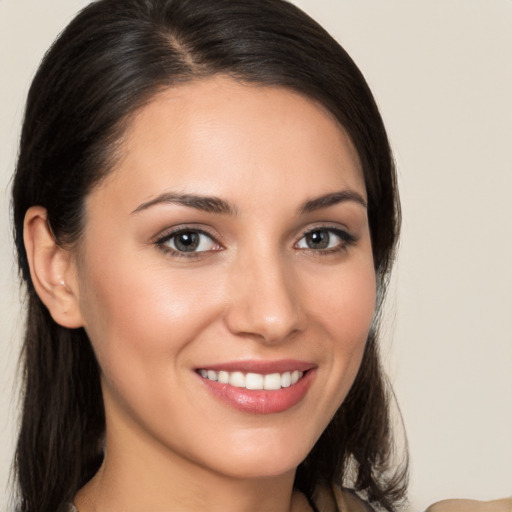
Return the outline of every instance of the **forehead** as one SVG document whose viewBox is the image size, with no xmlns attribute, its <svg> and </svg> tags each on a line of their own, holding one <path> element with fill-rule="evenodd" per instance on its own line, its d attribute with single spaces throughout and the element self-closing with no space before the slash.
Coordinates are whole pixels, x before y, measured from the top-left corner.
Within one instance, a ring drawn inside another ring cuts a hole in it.
<svg viewBox="0 0 512 512">
<path fill-rule="evenodd" d="M 262 195 L 269 199 L 275 195 L 320 194 L 347 187 L 356 189 L 365 197 L 364 179 L 357 153 L 349 137 L 331 113 L 318 103 L 289 89 L 240 83 L 226 77 L 215 77 L 170 88 L 159 93 L 132 118 L 121 145 L 121 157 L 111 174 L 100 187 L 118 191 L 118 199 L 129 208 L 137 201 L 150 199 L 154 194 L 163 192 L 166 188 L 185 193 L 193 186 L 193 192 L 220 196 L 229 195 L 231 199 L 245 201 Z"/>
</svg>

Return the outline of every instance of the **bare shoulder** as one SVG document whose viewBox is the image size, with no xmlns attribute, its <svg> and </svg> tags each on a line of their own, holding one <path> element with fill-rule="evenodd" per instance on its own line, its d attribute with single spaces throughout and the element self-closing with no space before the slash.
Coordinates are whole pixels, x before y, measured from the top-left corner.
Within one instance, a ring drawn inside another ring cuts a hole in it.
<svg viewBox="0 0 512 512">
<path fill-rule="evenodd" d="M 425 512 L 512 512 L 512 498 L 507 498 L 491 501 L 483 501 L 460 499 L 454 499 L 446 500 L 433 504 Z"/>
</svg>

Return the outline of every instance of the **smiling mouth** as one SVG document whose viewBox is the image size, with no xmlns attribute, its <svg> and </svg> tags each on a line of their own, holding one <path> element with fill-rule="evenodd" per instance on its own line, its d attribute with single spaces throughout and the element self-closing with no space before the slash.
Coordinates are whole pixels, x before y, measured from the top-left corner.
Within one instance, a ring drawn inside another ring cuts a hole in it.
<svg viewBox="0 0 512 512">
<path fill-rule="evenodd" d="M 278 373 L 263 374 L 250 372 L 244 373 L 240 371 L 235 371 L 231 372 L 223 370 L 218 371 L 214 370 L 198 369 L 198 374 L 205 379 L 223 384 L 227 384 L 239 388 L 244 388 L 248 390 L 259 390 L 276 391 L 283 388 L 287 388 L 295 384 L 304 377 L 305 372 L 297 370 L 289 371 Z"/>
<path fill-rule="evenodd" d="M 195 373 L 209 391 L 223 402 L 240 411 L 256 414 L 270 414 L 287 411 L 301 402 L 306 395 L 314 380 L 317 373 L 317 366 L 310 362 L 289 359 L 276 361 L 259 361 L 251 360 L 226 362 L 196 368 Z"/>
</svg>

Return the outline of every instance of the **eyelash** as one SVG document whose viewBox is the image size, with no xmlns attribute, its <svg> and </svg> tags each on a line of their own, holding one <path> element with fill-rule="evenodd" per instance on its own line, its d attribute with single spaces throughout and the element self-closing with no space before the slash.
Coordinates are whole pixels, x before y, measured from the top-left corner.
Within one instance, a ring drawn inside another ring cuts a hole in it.
<svg viewBox="0 0 512 512">
<path fill-rule="evenodd" d="M 224 249 L 214 236 L 206 231 L 195 227 L 189 227 L 185 226 L 173 230 L 161 236 L 154 242 L 157 247 L 166 253 L 170 253 L 173 257 L 195 259 L 203 257 L 207 253 L 222 251 Z M 338 227 L 330 226 L 315 226 L 304 232 L 298 240 L 294 244 L 294 248 L 301 250 L 310 252 L 316 255 L 326 256 L 345 251 L 352 245 L 357 242 L 357 238 L 348 232 Z M 165 245 L 177 236 L 188 233 L 191 233 L 208 237 L 218 248 L 201 251 L 180 251 Z M 335 235 L 340 239 L 340 243 L 334 247 L 322 249 L 306 248 L 300 248 L 296 246 L 304 239 L 315 232 L 326 232 L 330 235 Z"/>
<path fill-rule="evenodd" d="M 194 227 L 189 227 L 185 226 L 173 230 L 164 234 L 155 241 L 155 245 L 164 252 L 172 255 L 172 257 L 195 259 L 202 257 L 206 253 L 216 252 L 223 250 L 221 245 L 213 235 L 202 229 Z M 205 236 L 212 240 L 212 242 L 220 248 L 205 251 L 191 251 L 189 252 L 176 250 L 166 245 L 170 241 L 175 238 L 186 233 L 192 233 Z"/>
<path fill-rule="evenodd" d="M 307 230 L 298 240 L 294 245 L 295 248 L 300 241 L 304 239 L 308 236 L 316 232 L 326 232 L 330 235 L 335 235 L 340 239 L 340 243 L 334 247 L 322 249 L 307 248 L 301 249 L 307 251 L 319 256 L 329 256 L 346 250 L 357 242 L 357 238 L 347 231 L 334 226 L 329 226 L 321 225 L 319 226 L 315 226 Z"/>
</svg>

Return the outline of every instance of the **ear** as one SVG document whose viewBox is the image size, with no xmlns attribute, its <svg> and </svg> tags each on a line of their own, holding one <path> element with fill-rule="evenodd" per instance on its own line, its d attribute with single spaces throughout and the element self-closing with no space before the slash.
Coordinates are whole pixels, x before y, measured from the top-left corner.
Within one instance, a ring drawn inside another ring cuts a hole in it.
<svg viewBox="0 0 512 512">
<path fill-rule="evenodd" d="M 27 210 L 24 222 L 24 242 L 32 281 L 37 294 L 48 309 L 55 322 L 67 328 L 77 328 L 83 326 L 83 322 L 79 307 L 77 274 L 75 261 L 71 252 L 57 243 L 48 223 L 46 209 L 39 206 L 33 206 Z"/>
</svg>

